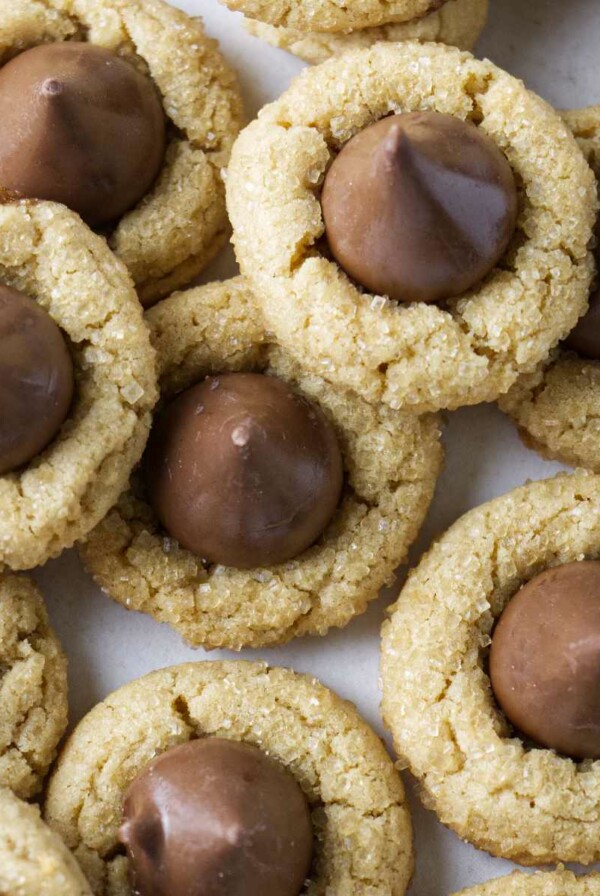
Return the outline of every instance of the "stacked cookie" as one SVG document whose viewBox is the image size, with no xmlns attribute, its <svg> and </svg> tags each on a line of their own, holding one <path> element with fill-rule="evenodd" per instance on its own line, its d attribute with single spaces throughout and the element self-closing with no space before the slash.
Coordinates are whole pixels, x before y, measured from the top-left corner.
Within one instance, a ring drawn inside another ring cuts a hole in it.
<svg viewBox="0 0 600 896">
<path fill-rule="evenodd" d="M 595 307 L 584 317 L 593 284 L 593 235 L 598 202 L 592 169 L 595 136 L 593 111 L 566 117 L 583 144 L 585 156 L 557 114 L 505 73 L 454 50 L 405 44 L 349 53 L 306 72 L 241 135 L 234 149 L 227 186 L 237 258 L 257 297 L 269 326 L 299 361 L 375 404 L 421 413 L 497 399 L 546 445 L 553 455 L 595 468 L 588 452 L 594 442 L 590 358 Z M 425 802 L 462 837 L 493 853 L 526 864 L 597 861 L 598 771 L 600 534 L 598 479 L 584 472 L 522 489 L 467 515 L 441 539 L 411 575 L 383 632 L 384 715 L 400 757 L 422 784 Z M 579 381 L 576 399 L 553 352 L 565 337 Z M 551 891 L 554 879 L 536 878 L 532 892 Z"/>
<path fill-rule="evenodd" d="M 299 634 L 324 633 L 361 613 L 404 560 L 429 505 L 442 460 L 438 418 L 378 408 L 302 367 L 268 332 L 247 282 L 240 278 L 172 296 L 144 318 L 142 309 L 191 281 L 222 245 L 228 232 L 222 171 L 242 120 L 236 80 L 198 24 L 160 1 L 61 2 L 12 4 L 1 19 L 0 105 L 11 138 L 0 150 L 2 284 L 0 294 L 0 491 L 4 510 L 0 527 L 0 889 L 11 896 L 189 891 L 189 881 L 201 872 L 211 886 L 287 894 L 310 880 L 314 891 L 352 892 L 368 879 L 381 891 L 404 893 L 413 870 L 412 832 L 402 784 L 380 742 L 354 710 L 313 680 L 254 664 L 200 664 L 164 671 L 127 689 L 93 712 L 69 743 L 47 793 L 44 821 L 27 803 L 41 787 L 67 724 L 66 660 L 48 623 L 43 601 L 32 582 L 8 571 L 33 568 L 89 536 L 83 550 L 86 563 L 113 598 L 174 625 L 195 645 L 234 647 L 282 643 Z M 189 830 L 206 824 L 214 836 L 179 860 Z M 174 812 L 183 822 L 159 849 L 160 819 Z M 112 801 L 89 802 L 101 776 L 113 783 Z M 90 750 L 87 730 L 95 741 L 110 716 L 106 750 Z M 163 804 L 160 782 L 178 797 Z M 132 706 L 140 712 L 140 730 L 131 725 Z M 195 790 L 199 777 L 213 782 L 212 789 Z M 198 487 L 205 488 L 205 504 L 197 504 Z M 80 760 L 91 759 L 87 781 Z"/>
<path fill-rule="evenodd" d="M 19 1 L 2 11 L 0 105 L 10 139 L 3 142 L 0 158 L 0 179 L 4 203 L 1 210 L 3 290 L 0 311 L 3 340 L 1 413 L 5 423 L 0 444 L 0 493 L 4 512 L 0 526 L 0 563 L 21 570 L 44 562 L 87 534 L 115 503 L 143 451 L 157 394 L 154 355 L 139 304 L 153 301 L 196 276 L 226 240 L 228 228 L 221 171 L 241 122 L 241 103 L 234 77 L 198 24 L 163 2 L 95 2 L 34 4 Z"/>
<path fill-rule="evenodd" d="M 0 13 L 0 108 L 9 136 L 0 149 L 0 666 L 0 891 L 9 895 L 229 896 L 404 896 L 413 870 L 412 829 L 402 782 L 381 742 L 355 710 L 314 679 L 256 662 L 200 662 L 161 670 L 127 685 L 88 713 L 61 751 L 44 796 L 44 819 L 27 803 L 41 788 L 67 724 L 66 662 L 34 584 L 13 571 L 31 569 L 76 543 L 94 581 L 115 601 L 172 626 L 194 647 L 235 649 L 270 646 L 346 626 L 394 579 L 425 519 L 442 463 L 440 411 L 496 400 L 545 453 L 595 469 L 595 300 L 586 314 L 595 275 L 597 109 L 562 117 L 509 74 L 445 43 L 471 46 L 485 22 L 487 0 L 231 1 L 258 35 L 322 65 L 307 70 L 237 138 L 243 117 L 237 82 L 201 25 L 159 0 L 19 0 Z M 382 634 L 383 712 L 397 751 L 442 822 L 479 847 L 526 865 L 597 861 L 599 824 L 600 482 L 582 471 L 518 490 L 459 519 L 412 572 Z M 594 894 L 600 879 L 560 870 L 532 876 L 515 875 L 465 893 Z M 242 277 L 183 291 L 226 241 L 230 227 Z"/>
</svg>

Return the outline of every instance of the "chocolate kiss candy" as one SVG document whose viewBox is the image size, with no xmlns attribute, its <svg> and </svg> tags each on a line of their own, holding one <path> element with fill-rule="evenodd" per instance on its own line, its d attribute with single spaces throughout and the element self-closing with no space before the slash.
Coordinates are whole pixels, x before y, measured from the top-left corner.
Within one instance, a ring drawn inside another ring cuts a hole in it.
<svg viewBox="0 0 600 896">
<path fill-rule="evenodd" d="M 461 295 L 488 276 L 505 252 L 514 233 L 517 217 L 517 189 L 508 160 L 481 128 L 455 117 L 431 112 L 418 112 L 387 117 L 359 133 L 343 148 L 328 170 L 322 194 L 322 206 L 327 238 L 333 256 L 349 275 L 372 293 L 388 296 L 399 302 L 436 302 Z"/>
<path fill-rule="evenodd" d="M 252 745 L 216 738 L 205 738 L 171 749 L 154 761 L 135 779 L 126 796 L 120 838 L 128 850 L 134 892 L 143 896 L 299 896 L 311 865 L 313 838 L 309 808 L 302 790 L 287 769 Z"/>
<path fill-rule="evenodd" d="M 535 743 L 576 759 L 600 759 L 600 561 L 584 561 L 571 563 L 545 571 L 526 584 L 509 603 L 500 618 L 493 636 L 490 658 L 490 676 L 496 699 L 512 724 Z"/>
<path fill-rule="evenodd" d="M 104 49 L 89 43 L 60 42 L 41 46 L 24 52 L 7 63 L 0 71 L 0 189 L 23 197 L 60 202 L 77 212 L 92 226 L 99 226 L 117 219 L 134 206 L 150 189 L 162 165 L 165 149 L 165 119 L 159 94 L 151 80 L 123 59 Z"/>
<path fill-rule="evenodd" d="M 237 568 L 271 566 L 297 557 L 320 537 L 336 510 L 341 493 L 343 477 L 342 457 L 333 428 L 317 406 L 295 393 L 283 381 L 259 374 L 241 373 L 213 377 L 179 395 L 158 419 L 152 432 L 145 465 L 149 499 L 165 529 L 186 548 L 207 561 Z"/>
<path fill-rule="evenodd" d="M 13 471 L 29 462 L 54 439 L 67 416 L 73 396 L 74 376 L 72 360 L 65 340 L 59 328 L 47 312 L 31 298 L 9 287 L 0 285 L 0 476 Z"/>
</svg>

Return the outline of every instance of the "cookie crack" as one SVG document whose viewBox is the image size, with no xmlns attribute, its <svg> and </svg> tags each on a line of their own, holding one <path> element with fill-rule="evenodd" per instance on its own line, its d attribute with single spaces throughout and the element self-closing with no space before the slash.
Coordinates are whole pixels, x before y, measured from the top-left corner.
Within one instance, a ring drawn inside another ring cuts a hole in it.
<svg viewBox="0 0 600 896">
<path fill-rule="evenodd" d="M 176 697 L 173 702 L 172 707 L 174 712 L 183 723 L 190 733 L 194 732 L 196 728 L 196 724 L 191 713 L 188 702 L 184 695 L 180 693 Z"/>
</svg>

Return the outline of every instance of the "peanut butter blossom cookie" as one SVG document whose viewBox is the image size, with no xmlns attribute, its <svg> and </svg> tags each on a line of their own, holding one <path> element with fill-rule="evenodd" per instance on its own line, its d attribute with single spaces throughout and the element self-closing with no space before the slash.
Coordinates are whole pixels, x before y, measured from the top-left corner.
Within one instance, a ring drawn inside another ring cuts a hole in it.
<svg viewBox="0 0 600 896">
<path fill-rule="evenodd" d="M 249 32 L 277 47 L 285 49 L 311 63 L 320 63 L 332 56 L 354 49 L 367 48 L 381 41 L 396 42 L 408 40 L 418 40 L 422 42 L 437 42 L 456 46 L 466 50 L 472 49 L 484 27 L 488 16 L 489 0 L 447 0 L 441 7 L 411 20 L 380 25 L 375 27 L 361 28 L 347 32 L 304 31 L 272 26 L 263 22 L 247 19 L 245 24 Z"/>
<path fill-rule="evenodd" d="M 92 529 L 116 501 L 144 449 L 156 396 L 155 360 L 140 307 L 127 272 L 102 239 L 91 232 L 72 211 L 52 203 L 23 201 L 0 206 L 0 568 L 29 569 L 60 553 Z"/>
<path fill-rule="evenodd" d="M 67 726 L 67 663 L 56 637 L 49 625 L 46 610 L 41 596 L 33 583 L 26 577 L 0 574 L 0 788 L 9 788 L 21 797 L 30 798 L 41 789 L 42 782 L 56 754 L 56 748 Z M 4 862 L 0 859 L 0 892 L 5 892 L 1 885 Z M 0 820 L 5 821 L 4 805 L 0 811 Z"/>
<path fill-rule="evenodd" d="M 600 283 L 597 277 L 591 292 L 588 310 L 563 342 L 535 372 L 520 379 L 507 395 L 502 397 L 499 405 L 516 423 L 525 442 L 547 457 L 600 472 Z M 567 113 L 565 117 L 595 173 L 600 178 L 600 106 Z"/>
<path fill-rule="evenodd" d="M 81 722 L 62 753 L 47 791 L 45 818 L 74 852 L 96 896 L 187 896 L 192 893 L 219 896 L 404 896 L 413 868 L 411 823 L 402 783 L 381 742 L 354 709 L 314 679 L 258 663 L 203 663 L 168 668 L 133 682 L 110 696 Z"/>
<path fill-rule="evenodd" d="M 59 837 L 50 830 L 41 819 L 38 808 L 24 803 L 6 789 L 0 789 L 0 892 L 9 896 L 92 896 L 92 892 L 76 861 Z"/>
<path fill-rule="evenodd" d="M 302 634 L 324 634 L 332 627 L 344 626 L 373 600 L 405 559 L 430 503 L 441 463 L 439 419 L 372 407 L 352 393 L 301 370 L 288 354 L 270 340 L 246 282 L 239 278 L 175 295 L 147 314 L 158 353 L 163 404 L 156 416 L 148 451 L 127 492 L 80 549 L 86 566 L 100 586 L 116 601 L 175 626 L 192 645 L 237 648 L 282 643 Z"/>
<path fill-rule="evenodd" d="M 54 0 L 43 4 L 17 0 L 4 12 L 0 40 L 0 94 L 0 188 L 5 195 L 51 200 L 67 205 L 104 234 L 132 274 L 142 301 L 149 304 L 193 279 L 224 244 L 228 229 L 221 172 L 241 123 L 241 103 L 235 79 L 200 24 L 161 0 Z"/>
<path fill-rule="evenodd" d="M 532 875 L 517 872 L 461 891 L 457 896 L 600 896 L 600 874 L 590 874 L 577 877 L 571 872 L 561 868 L 556 871 L 550 872 L 538 872 Z"/>
<path fill-rule="evenodd" d="M 347 53 L 306 71 L 242 133 L 233 153 L 228 180 L 228 200 L 238 258 L 257 295 L 270 329 L 299 362 L 335 383 L 352 388 L 368 401 L 421 412 L 492 400 L 511 386 L 522 372 L 530 372 L 572 328 L 585 308 L 593 271 L 590 244 L 597 206 L 594 177 L 561 117 L 519 82 L 493 65 L 447 47 L 406 42 Z"/>
<path fill-rule="evenodd" d="M 442 821 L 475 846 L 526 865 L 566 861 L 590 864 L 600 859 L 600 741 L 597 722 L 600 715 L 600 478 L 582 472 L 524 486 L 465 515 L 438 541 L 411 575 L 383 630 L 383 711 L 398 752 L 421 784 L 424 801 Z M 572 892 L 571 887 L 530 892 Z"/>
</svg>

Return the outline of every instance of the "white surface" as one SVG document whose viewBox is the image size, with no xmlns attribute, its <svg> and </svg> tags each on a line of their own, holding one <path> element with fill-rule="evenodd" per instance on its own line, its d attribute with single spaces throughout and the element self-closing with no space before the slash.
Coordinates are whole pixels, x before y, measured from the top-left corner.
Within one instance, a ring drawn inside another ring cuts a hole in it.
<svg viewBox="0 0 600 896">
<path fill-rule="evenodd" d="M 129 614 L 100 593 L 83 572 L 74 551 L 36 573 L 48 599 L 53 622 L 69 655 L 73 723 L 113 689 L 133 678 L 162 666 L 205 658 L 206 654 L 186 648 L 175 633 L 142 615 Z M 492 15 L 478 52 L 527 80 L 528 85 L 559 106 L 572 107 L 600 102 L 600 76 L 597 47 L 600 36 L 600 4 L 595 0 L 492 0 Z M 428 521 L 413 554 L 413 560 L 463 512 L 530 479 L 541 479 L 561 469 L 557 464 L 545 463 L 521 445 L 511 424 L 492 406 L 466 409 L 451 416 L 446 434 L 447 462 Z M 385 597 L 346 629 L 322 639 L 303 639 L 281 649 L 242 652 L 241 657 L 258 659 L 312 673 L 347 698 L 355 702 L 367 720 L 382 732 L 378 711 L 378 661 L 379 631 L 386 604 Z M 446 896 L 461 888 L 510 871 L 510 863 L 491 858 L 459 840 L 437 822 L 433 814 L 423 810 L 406 775 L 413 799 L 418 864 L 410 896 Z M 204 18 L 209 32 L 220 40 L 223 50 L 240 75 L 250 115 L 281 93 L 303 64 L 281 51 L 274 50 L 245 34 L 238 17 L 218 5 L 217 0 L 178 0 L 177 5 Z M 205 279 L 221 278 L 236 272 L 231 255 L 225 252 Z M 229 656 L 224 652 L 212 652 L 210 659 Z"/>
</svg>

